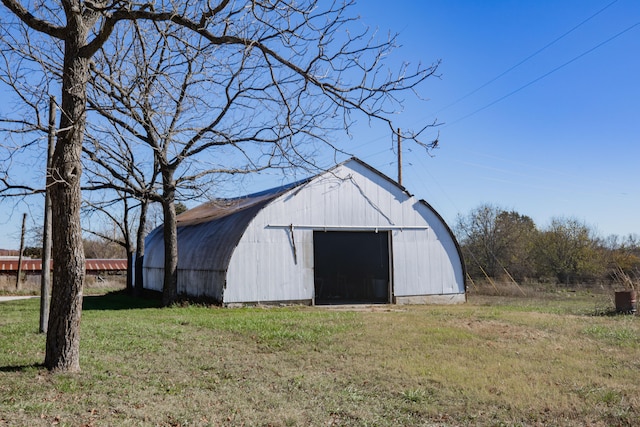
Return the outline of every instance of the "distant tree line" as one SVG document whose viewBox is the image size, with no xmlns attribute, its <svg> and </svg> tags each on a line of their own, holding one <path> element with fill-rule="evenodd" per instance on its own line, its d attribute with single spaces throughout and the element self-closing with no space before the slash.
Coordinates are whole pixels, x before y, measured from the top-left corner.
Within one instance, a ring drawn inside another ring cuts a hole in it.
<svg viewBox="0 0 640 427">
<path fill-rule="evenodd" d="M 603 238 L 590 226 L 575 218 L 554 217 L 547 226 L 541 228 L 528 216 L 489 204 L 483 204 L 466 215 L 459 215 L 454 230 L 462 249 L 468 273 L 472 279 L 493 278 L 512 278 L 518 282 L 539 281 L 566 284 L 587 283 L 622 284 L 627 285 L 640 279 L 640 236 L 632 233 L 624 237 L 613 235 Z"/>
</svg>

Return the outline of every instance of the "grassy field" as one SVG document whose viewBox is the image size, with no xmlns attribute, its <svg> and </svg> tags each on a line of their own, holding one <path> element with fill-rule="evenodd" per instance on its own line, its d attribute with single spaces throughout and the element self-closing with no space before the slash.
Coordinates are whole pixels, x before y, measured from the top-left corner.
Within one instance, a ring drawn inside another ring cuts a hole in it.
<svg viewBox="0 0 640 427">
<path fill-rule="evenodd" d="M 470 296 L 468 304 L 453 306 L 382 306 L 355 310 L 304 307 L 227 309 L 191 305 L 160 310 L 154 300 L 132 299 L 120 293 L 85 296 L 82 325 L 81 374 L 51 374 L 40 366 L 44 358 L 44 336 L 37 334 L 39 299 L 0 303 L 0 425 L 17 426 L 254 426 L 328 426 L 332 425 L 377 426 L 627 426 L 640 425 L 640 317 L 612 314 L 612 296 L 581 291 L 538 296 Z"/>
</svg>

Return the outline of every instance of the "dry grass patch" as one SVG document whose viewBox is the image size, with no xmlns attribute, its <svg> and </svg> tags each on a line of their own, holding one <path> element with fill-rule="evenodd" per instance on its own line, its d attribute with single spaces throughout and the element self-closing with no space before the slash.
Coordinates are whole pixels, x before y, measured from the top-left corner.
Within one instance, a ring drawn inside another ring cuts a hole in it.
<svg viewBox="0 0 640 427">
<path fill-rule="evenodd" d="M 41 287 L 41 278 L 40 274 L 23 274 L 18 290 L 16 287 L 16 277 L 9 275 L 0 275 L 0 296 L 7 295 L 33 296 L 40 295 Z M 110 274 L 98 277 L 91 275 L 87 275 L 85 279 L 84 295 L 101 295 L 109 292 L 126 289 L 126 274 Z"/>
<path fill-rule="evenodd" d="M 86 299 L 82 327 L 82 373 L 75 375 L 51 375 L 38 365 L 43 360 L 44 337 L 37 333 L 38 301 L 20 301 L 0 304 L 0 425 L 183 426 L 254 425 L 347 425 L 484 426 L 507 425 L 637 425 L 640 417 L 640 387 L 637 380 L 640 350 L 638 317 L 626 316 L 593 316 L 591 296 L 583 295 L 564 301 L 493 297 L 471 298 L 469 303 L 458 306 L 379 307 L 375 310 L 330 310 L 307 307 L 232 309 L 192 306 L 159 309 L 153 301 L 131 299 L 119 293 Z"/>
</svg>

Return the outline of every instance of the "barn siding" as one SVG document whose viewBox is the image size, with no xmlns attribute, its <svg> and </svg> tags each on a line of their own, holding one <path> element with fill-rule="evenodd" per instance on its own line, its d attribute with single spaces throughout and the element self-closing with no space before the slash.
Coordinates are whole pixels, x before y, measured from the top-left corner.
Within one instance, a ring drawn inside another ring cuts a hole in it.
<svg viewBox="0 0 640 427">
<path fill-rule="evenodd" d="M 143 284 L 144 288 L 149 290 L 161 292 L 163 284 L 164 276 L 164 270 L 161 268 L 156 268 L 144 267 L 144 273 Z"/>
<path fill-rule="evenodd" d="M 394 235 L 394 279 L 396 296 L 410 296 L 428 294 L 453 294 L 465 292 L 463 270 L 456 244 L 447 228 L 437 215 L 421 202 L 415 206 L 415 211 L 429 226 L 426 240 L 417 234 L 412 234 L 405 230 Z"/>
</svg>

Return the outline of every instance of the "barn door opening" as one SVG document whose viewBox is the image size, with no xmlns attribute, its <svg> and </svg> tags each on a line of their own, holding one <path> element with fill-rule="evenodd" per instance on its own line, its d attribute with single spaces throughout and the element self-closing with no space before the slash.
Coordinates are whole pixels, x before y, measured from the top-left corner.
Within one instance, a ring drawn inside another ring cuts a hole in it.
<svg viewBox="0 0 640 427">
<path fill-rule="evenodd" d="M 370 303 L 389 303 L 390 262 L 389 237 L 389 232 L 331 231 L 314 231 L 313 237 L 314 245 L 314 260 L 315 304 L 347 304 Z"/>
</svg>

